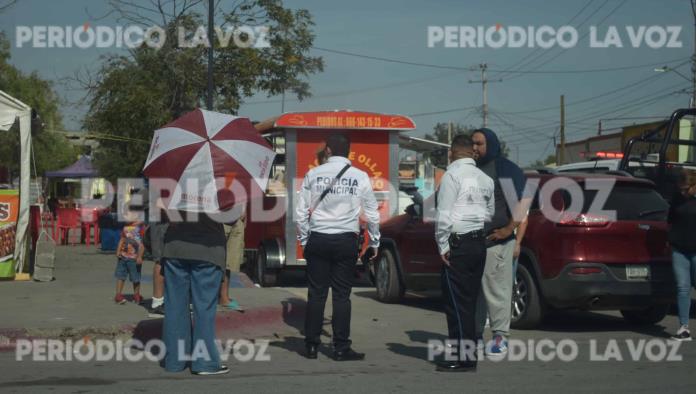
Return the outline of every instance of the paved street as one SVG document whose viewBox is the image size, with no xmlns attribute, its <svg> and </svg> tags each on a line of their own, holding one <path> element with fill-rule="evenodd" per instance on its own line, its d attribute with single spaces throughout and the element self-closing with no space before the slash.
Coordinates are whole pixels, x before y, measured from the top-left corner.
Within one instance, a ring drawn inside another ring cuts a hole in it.
<svg viewBox="0 0 696 394">
<path fill-rule="evenodd" d="M 664 339 L 676 329 L 676 318 L 672 313 L 660 325 L 647 327 L 630 326 L 616 313 L 563 312 L 552 315 L 540 330 L 514 331 L 512 337 L 523 341 L 549 339 L 555 343 L 565 339 L 576 340 L 579 352 L 574 362 L 558 361 L 482 361 L 476 374 L 437 374 L 428 359 L 427 340 L 444 338 L 445 325 L 437 297 L 410 295 L 403 305 L 388 305 L 376 302 L 373 289 L 364 284 L 354 290 L 352 332 L 355 348 L 368 354 L 364 362 L 337 363 L 328 358 L 328 348 L 324 348 L 318 360 L 306 360 L 297 353 L 303 349 L 299 319 L 287 319 L 282 326 L 270 331 L 267 326 L 259 326 L 258 336 L 272 341 L 268 351 L 271 361 L 228 362 L 232 370 L 229 374 L 215 377 L 195 377 L 186 372 L 172 374 L 164 372 L 155 362 L 145 360 L 138 362 L 117 361 L 101 362 L 45 362 L 15 361 L 15 352 L 0 352 L 0 392 L 122 392 L 126 391 L 164 392 L 229 390 L 235 392 L 385 392 L 461 392 L 465 390 L 496 392 L 620 391 L 649 392 L 664 390 L 671 392 L 693 392 L 696 382 L 693 372 L 696 359 L 696 345 L 687 342 L 675 351 L 683 361 L 651 362 L 648 355 L 674 351 L 666 342 L 648 342 L 638 361 L 632 361 L 628 340 L 637 345 L 639 340 Z M 297 273 L 286 275 L 281 289 L 231 289 L 244 304 L 251 306 L 253 299 L 294 299 L 299 303 L 305 296 L 302 275 Z M 607 347 L 612 338 L 617 341 L 618 352 L 624 361 L 589 361 L 592 355 L 607 355 Z M 59 300 L 61 291 L 60 264 L 55 275 L 60 278 L 51 284 L 29 283 L 5 283 L 0 286 L 52 286 Z M 109 286 L 97 300 L 85 300 L 85 304 L 101 303 L 103 311 L 116 310 L 108 296 L 112 290 Z M 126 305 L 130 310 L 132 320 L 145 319 L 144 314 L 134 305 Z M 101 269 L 109 284 L 112 267 L 105 262 Z M 245 325 L 243 338 L 248 338 L 255 328 Z M 85 252 L 82 258 L 97 259 L 99 254 Z M 241 314 L 232 314 L 229 319 L 249 319 Z M 52 300 L 40 297 L 34 302 L 38 305 Z M 224 338 L 234 338 L 234 333 L 227 329 Z M 12 299 L 3 292 L 4 300 L 11 303 Z M 23 313 L 34 319 L 31 309 Z M 108 313 L 103 313 L 104 319 L 113 319 Z M 592 352 L 592 341 L 596 341 L 596 349 Z M 325 329 L 331 332 L 328 320 Z M 327 306 L 327 318 L 332 310 Z"/>
<path fill-rule="evenodd" d="M 696 301 L 696 0 L 467 1 L 171 0 L 0 0 L 0 393 L 361 393 L 696 393 Z M 487 327 L 482 341 L 451 342 L 448 336 L 480 336 L 472 326 L 479 284 L 496 333 Z M 366 250 L 378 289 L 351 266 L 357 250 Z M 323 292 L 333 283 L 321 322 L 314 294 Z M 511 293 L 516 326 L 535 329 L 505 331 Z M 167 300 L 161 298 L 161 271 L 150 255 L 165 261 Z M 438 285 L 441 268 L 450 329 Z M 477 368 L 457 373 L 436 370 L 465 370 L 477 350 Z M 306 261 L 310 268 L 312 300 L 307 301 Z M 219 266 L 237 271 L 221 282 Z M 322 339 L 317 360 L 313 349 L 318 332 Z M 337 335 L 333 337 L 334 294 Z"/>
</svg>

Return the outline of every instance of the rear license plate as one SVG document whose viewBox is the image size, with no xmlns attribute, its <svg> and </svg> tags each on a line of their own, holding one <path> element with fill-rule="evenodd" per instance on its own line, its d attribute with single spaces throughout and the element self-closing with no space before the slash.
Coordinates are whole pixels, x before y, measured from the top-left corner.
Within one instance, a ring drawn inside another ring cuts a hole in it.
<svg viewBox="0 0 696 394">
<path fill-rule="evenodd" d="M 646 265 L 630 265 L 626 267 L 626 276 L 628 280 L 647 280 L 650 276 L 650 267 Z"/>
</svg>

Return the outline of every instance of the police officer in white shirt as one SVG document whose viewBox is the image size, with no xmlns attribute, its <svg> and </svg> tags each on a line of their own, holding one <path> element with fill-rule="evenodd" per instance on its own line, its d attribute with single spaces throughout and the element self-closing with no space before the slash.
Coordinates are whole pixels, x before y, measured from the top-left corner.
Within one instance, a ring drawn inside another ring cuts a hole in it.
<svg viewBox="0 0 696 394">
<path fill-rule="evenodd" d="M 476 340 L 475 309 L 486 259 L 485 235 L 483 231 L 485 221 L 489 221 L 494 211 L 494 181 L 477 168 L 474 160 L 473 141 L 469 135 L 458 135 L 453 139 L 450 150 L 450 164 L 442 179 L 437 198 L 436 239 L 443 263 L 442 278 L 442 285 L 451 351 L 437 366 L 438 371 L 464 372 L 476 370 Z"/>
<path fill-rule="evenodd" d="M 359 221 L 361 210 L 367 221 L 371 259 L 376 256 L 380 240 L 377 204 L 369 177 L 365 172 L 353 167 L 348 157 L 350 150 L 350 141 L 345 135 L 333 134 L 327 138 L 325 151 L 327 162 L 309 171 L 302 182 L 295 217 L 300 242 L 307 262 L 308 300 L 305 322 L 306 358 L 316 359 L 324 317 L 324 312 L 329 286 L 332 290 L 333 316 L 332 320 L 334 352 L 333 357 L 336 361 L 363 360 L 365 354 L 356 352 L 351 348 L 350 333 L 351 305 L 350 296 L 355 267 L 358 257 Z"/>
</svg>

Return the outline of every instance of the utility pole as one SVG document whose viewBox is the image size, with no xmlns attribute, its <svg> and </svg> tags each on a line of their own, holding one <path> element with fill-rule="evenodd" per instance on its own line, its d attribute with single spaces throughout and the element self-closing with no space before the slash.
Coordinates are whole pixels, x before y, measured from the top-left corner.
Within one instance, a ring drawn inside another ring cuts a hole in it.
<svg viewBox="0 0 696 394">
<path fill-rule="evenodd" d="M 516 152 L 516 163 L 519 167 L 520 164 L 519 157 L 519 144 L 515 146 Z"/>
<path fill-rule="evenodd" d="M 487 87 L 488 81 L 486 78 L 486 74 L 487 64 L 480 64 L 481 72 L 481 80 L 483 93 L 482 98 L 483 96 L 483 106 L 482 110 L 483 114 L 483 127 L 487 127 L 488 121 L 488 110 Z"/>
<path fill-rule="evenodd" d="M 208 0 L 209 9 L 208 10 L 208 41 L 209 45 L 208 52 L 207 77 L 207 110 L 213 110 L 213 92 L 214 88 L 213 79 L 213 66 L 214 58 L 213 54 L 214 50 L 214 16 L 215 0 Z"/>
<path fill-rule="evenodd" d="M 691 0 L 690 3 L 691 3 L 692 11 L 694 19 L 694 52 L 692 55 L 692 68 L 691 66 L 692 76 L 691 80 L 692 82 L 692 90 L 691 107 L 696 109 L 696 0 Z"/>
<path fill-rule="evenodd" d="M 284 113 L 285 111 L 285 90 L 284 88 L 282 93 L 281 108 L 281 113 Z"/>
<path fill-rule="evenodd" d="M 483 101 L 482 111 L 483 123 L 483 127 L 487 127 L 488 123 L 488 99 L 487 90 L 489 82 L 500 82 L 503 80 L 501 79 L 491 81 L 487 79 L 486 70 L 487 72 L 487 64 L 482 62 L 478 67 L 481 71 L 481 80 L 469 80 L 469 83 L 482 83 Z"/>
<path fill-rule="evenodd" d="M 453 126 L 452 122 L 449 122 L 448 129 L 448 144 L 450 144 L 451 145 L 453 137 Z"/>
<path fill-rule="evenodd" d="M 560 161 L 559 165 L 565 164 L 565 114 L 564 95 L 560 95 L 560 147 L 561 145 L 560 152 Z"/>
</svg>

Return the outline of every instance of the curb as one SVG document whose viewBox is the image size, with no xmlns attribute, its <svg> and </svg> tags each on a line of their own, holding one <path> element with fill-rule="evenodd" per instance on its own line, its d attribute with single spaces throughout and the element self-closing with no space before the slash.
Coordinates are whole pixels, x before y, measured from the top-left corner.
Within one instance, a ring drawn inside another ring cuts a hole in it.
<svg viewBox="0 0 696 394">
<path fill-rule="evenodd" d="M 272 337 L 280 338 L 282 335 L 300 331 L 304 318 L 305 306 L 304 302 L 291 300 L 282 302 L 280 306 L 251 308 L 242 313 L 235 311 L 220 312 L 216 314 L 216 335 L 219 340 L 238 339 L 254 339 Z M 113 339 L 137 339 L 144 342 L 151 339 L 161 339 L 164 318 L 142 320 L 135 325 L 124 325 L 116 327 L 59 328 L 53 329 L 0 328 L 0 352 L 11 352 L 15 350 L 18 340 L 39 340 L 56 339 L 60 340 L 90 338 L 98 339 L 102 338 Z"/>
</svg>

